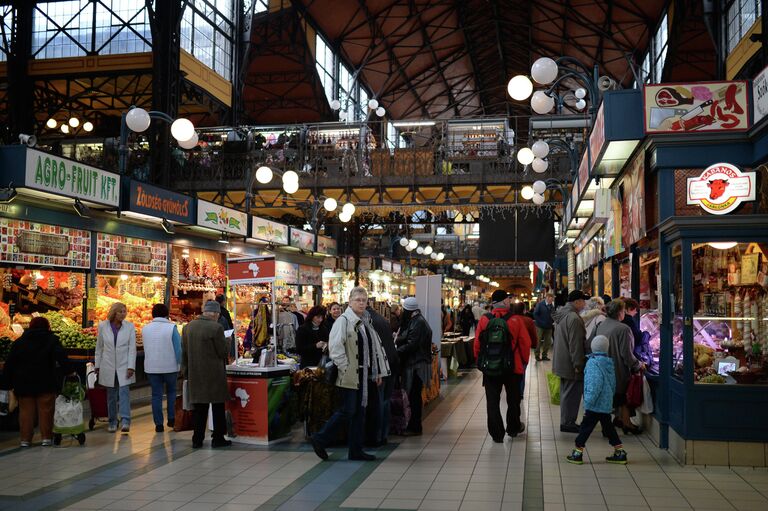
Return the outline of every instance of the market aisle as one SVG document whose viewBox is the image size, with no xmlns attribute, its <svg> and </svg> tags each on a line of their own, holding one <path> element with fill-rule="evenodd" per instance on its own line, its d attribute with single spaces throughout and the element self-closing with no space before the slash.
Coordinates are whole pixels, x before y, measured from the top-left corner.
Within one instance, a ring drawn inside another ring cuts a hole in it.
<svg viewBox="0 0 768 511">
<path fill-rule="evenodd" d="M 443 388 L 441 400 L 428 407 L 424 436 L 408 438 L 377 452 L 377 463 L 347 462 L 345 448 L 332 448 L 331 462 L 320 462 L 298 435 L 295 441 L 268 449 L 241 445 L 228 450 L 191 449 L 189 433 L 154 433 L 148 406 L 136 408 L 130 436 L 107 434 L 102 426 L 88 435 L 87 447 L 16 449 L 16 438 L 3 433 L 0 455 L 0 509 L 15 511 L 57 509 L 265 511 L 348 511 L 352 509 L 404 509 L 437 511 L 538 509 L 550 511 L 671 509 L 768 510 L 768 469 L 681 467 L 667 453 L 654 447 L 646 437 L 624 438 L 631 460 L 628 466 L 607 465 L 602 459 L 609 449 L 598 430 L 589 443 L 584 467 L 571 465 L 564 461 L 575 436 L 558 432 L 559 408 L 549 404 L 545 376 L 549 363 L 532 364 L 529 368 L 524 406 L 526 433 L 495 445 L 486 432 L 485 402 L 479 373 L 467 373 Z"/>
</svg>

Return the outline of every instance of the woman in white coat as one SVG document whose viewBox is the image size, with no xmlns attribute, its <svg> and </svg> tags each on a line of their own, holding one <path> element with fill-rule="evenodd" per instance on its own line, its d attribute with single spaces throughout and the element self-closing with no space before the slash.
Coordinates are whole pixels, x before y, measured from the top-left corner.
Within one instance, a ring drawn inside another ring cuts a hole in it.
<svg viewBox="0 0 768 511">
<path fill-rule="evenodd" d="M 135 383 L 136 337 L 135 327 L 132 323 L 125 321 L 127 310 L 125 304 L 117 302 L 111 306 L 106 320 L 99 323 L 97 340 L 95 352 L 95 367 L 99 383 L 107 388 L 107 398 L 109 425 L 108 432 L 116 432 L 118 425 L 118 401 L 119 403 L 119 415 L 122 420 L 122 432 L 127 434 L 130 430 L 131 414 L 129 384 Z"/>
</svg>

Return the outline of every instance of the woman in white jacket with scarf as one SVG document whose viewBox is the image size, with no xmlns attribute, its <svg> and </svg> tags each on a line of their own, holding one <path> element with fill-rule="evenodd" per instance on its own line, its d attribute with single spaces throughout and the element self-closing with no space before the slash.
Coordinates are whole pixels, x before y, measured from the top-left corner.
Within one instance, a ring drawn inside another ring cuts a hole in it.
<svg viewBox="0 0 768 511">
<path fill-rule="evenodd" d="M 324 460 L 329 457 L 325 449 L 336 438 L 338 429 L 346 420 L 349 424 L 348 445 L 348 459 L 370 461 L 376 457 L 364 452 L 363 446 L 365 408 L 368 401 L 368 384 L 382 385 L 382 377 L 387 377 L 390 373 L 388 361 L 380 339 L 372 325 L 364 320 L 368 297 L 366 289 L 358 286 L 350 292 L 349 307 L 334 323 L 329 338 L 329 355 L 338 368 L 338 376 L 336 384 L 340 391 L 340 407 L 317 433 L 310 439 L 316 454 Z"/>
<path fill-rule="evenodd" d="M 97 341 L 95 351 L 95 369 L 98 375 L 98 382 L 107 388 L 107 398 L 109 425 L 108 432 L 116 432 L 118 425 L 118 404 L 123 433 L 129 433 L 131 420 L 130 393 L 129 384 L 135 383 L 136 341 L 136 332 L 133 324 L 126 321 L 127 311 L 125 304 L 117 302 L 110 307 L 106 320 L 99 323 Z"/>
</svg>

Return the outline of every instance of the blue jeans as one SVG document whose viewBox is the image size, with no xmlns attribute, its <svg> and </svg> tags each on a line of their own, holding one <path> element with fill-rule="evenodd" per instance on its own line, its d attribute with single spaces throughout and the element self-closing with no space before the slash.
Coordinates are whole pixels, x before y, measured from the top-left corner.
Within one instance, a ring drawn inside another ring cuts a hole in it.
<svg viewBox="0 0 768 511">
<path fill-rule="evenodd" d="M 325 424 L 322 429 L 313 435 L 313 439 L 322 447 L 327 447 L 336 439 L 339 427 L 348 421 L 348 450 L 350 456 L 355 456 L 360 454 L 363 450 L 363 435 L 365 411 L 361 403 L 362 397 L 361 391 L 352 389 L 339 388 L 340 396 L 340 406 Z"/>
<path fill-rule="evenodd" d="M 109 424 L 116 427 L 118 423 L 118 400 L 119 402 L 119 413 L 124 425 L 130 425 L 131 419 L 130 396 L 130 390 L 129 385 L 120 386 L 116 377 L 113 387 L 107 387 L 107 403 Z"/>
<path fill-rule="evenodd" d="M 386 441 L 388 436 L 390 419 L 390 400 L 393 392 L 395 375 L 383 378 L 381 387 L 378 387 L 378 399 L 379 399 L 377 427 L 376 441 L 381 442 Z"/>
<path fill-rule="evenodd" d="M 167 413 L 169 426 L 174 424 L 175 420 L 175 406 L 176 394 L 177 372 L 169 373 L 146 373 L 151 386 L 152 392 L 151 402 L 153 419 L 156 426 L 163 426 L 162 401 L 164 390 L 167 396 Z"/>
</svg>

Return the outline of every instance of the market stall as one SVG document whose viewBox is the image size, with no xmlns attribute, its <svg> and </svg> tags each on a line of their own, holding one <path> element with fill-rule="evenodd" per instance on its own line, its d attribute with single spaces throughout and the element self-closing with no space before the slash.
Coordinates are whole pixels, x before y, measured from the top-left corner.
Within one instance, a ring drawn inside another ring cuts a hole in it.
<svg viewBox="0 0 768 511">
<path fill-rule="evenodd" d="M 183 325 L 201 313 L 204 302 L 214 299 L 216 295 L 223 293 L 226 286 L 226 255 L 221 252 L 190 247 L 174 245 L 171 250 L 170 312 L 174 321 Z"/>
</svg>

